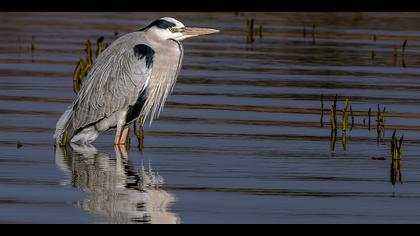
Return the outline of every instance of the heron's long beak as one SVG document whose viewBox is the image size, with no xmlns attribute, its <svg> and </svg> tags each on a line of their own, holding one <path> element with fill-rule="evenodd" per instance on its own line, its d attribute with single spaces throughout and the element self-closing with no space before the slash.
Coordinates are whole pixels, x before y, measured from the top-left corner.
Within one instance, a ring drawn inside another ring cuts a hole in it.
<svg viewBox="0 0 420 236">
<path fill-rule="evenodd" d="M 218 30 L 207 28 L 199 28 L 187 27 L 183 30 L 185 31 L 182 33 L 185 37 L 192 37 L 202 35 L 211 34 L 221 32 Z"/>
</svg>

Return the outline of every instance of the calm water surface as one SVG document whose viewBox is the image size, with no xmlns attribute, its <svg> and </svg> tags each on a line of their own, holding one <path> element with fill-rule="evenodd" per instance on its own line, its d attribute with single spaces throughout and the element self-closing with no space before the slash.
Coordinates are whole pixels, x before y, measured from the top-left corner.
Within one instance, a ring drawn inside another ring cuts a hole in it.
<svg viewBox="0 0 420 236">
<path fill-rule="evenodd" d="M 0 13 L 0 223 L 392 223 L 420 223 L 420 13 L 213 13 Z M 140 29 L 154 19 L 169 15 L 189 25 L 221 29 L 221 34 L 194 38 L 184 42 L 185 53 L 183 69 L 175 89 L 159 119 L 144 128 L 144 146 L 140 151 L 136 137 L 131 133 L 131 146 L 127 154 L 113 147 L 113 132 L 103 135 L 90 147 L 71 146 L 55 150 L 51 143 L 56 121 L 75 96 L 72 90 L 72 74 L 76 63 L 83 54 L 83 44 L 88 38 L 93 42 L 102 35 L 107 43 L 114 41 L 114 31 L 120 35 Z M 355 115 L 353 129 L 347 131 L 347 141 L 343 142 L 340 128 L 335 143 L 330 140 L 329 111 L 335 94 L 339 95 L 338 109 L 343 109 L 343 99 L 349 98 Z M 372 128 L 368 129 L 368 110 L 376 111 L 378 104 L 386 109 L 384 138 L 377 142 L 376 113 L 371 118 Z M 391 162 L 390 138 L 395 128 L 399 137 L 404 135 L 403 156 L 400 162 Z M 245 26 L 247 18 L 254 18 L 257 26 L 263 25 L 263 37 L 256 36 L 253 44 L 246 44 Z M 324 127 L 321 127 L 321 93 L 325 98 Z M 403 59 L 401 45 L 408 40 Z M 31 50 L 32 39 L 35 43 L 35 51 Z"/>
</svg>

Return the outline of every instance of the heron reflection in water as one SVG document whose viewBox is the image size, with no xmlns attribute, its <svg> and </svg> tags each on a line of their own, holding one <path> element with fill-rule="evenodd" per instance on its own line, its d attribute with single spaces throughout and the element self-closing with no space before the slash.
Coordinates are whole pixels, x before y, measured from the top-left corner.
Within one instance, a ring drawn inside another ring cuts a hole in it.
<svg viewBox="0 0 420 236">
<path fill-rule="evenodd" d="M 68 179 L 63 182 L 63 184 L 78 188 L 90 194 L 87 198 L 78 202 L 77 206 L 103 219 L 109 223 L 161 223 L 166 224 L 181 223 L 177 215 L 168 211 L 168 205 L 176 201 L 174 196 L 160 188 L 163 182 L 163 178 L 151 170 L 150 163 L 147 171 L 143 165 L 138 171 L 132 166 L 127 157 L 125 150 L 120 150 L 124 147 L 116 147 L 116 154 L 115 158 L 105 153 L 98 152 L 96 148 L 91 145 L 85 145 L 81 146 L 74 144 L 70 146 L 56 148 L 56 164 L 61 170 L 69 175 Z"/>
</svg>

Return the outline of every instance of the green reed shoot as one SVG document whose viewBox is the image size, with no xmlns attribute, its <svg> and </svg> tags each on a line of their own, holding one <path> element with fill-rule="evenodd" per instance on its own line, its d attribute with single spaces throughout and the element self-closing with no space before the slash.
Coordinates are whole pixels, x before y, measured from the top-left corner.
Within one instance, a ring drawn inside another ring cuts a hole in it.
<svg viewBox="0 0 420 236">
<path fill-rule="evenodd" d="M 130 135 L 127 135 L 127 138 L 125 143 L 125 147 L 127 151 L 130 151 L 131 143 L 131 137 Z M 130 128 L 128 128 L 129 130 L 128 129 L 128 134 L 130 133 Z"/>
<path fill-rule="evenodd" d="M 95 55 L 97 59 L 103 52 L 106 48 L 106 44 L 104 42 L 104 38 L 103 36 L 99 38 L 98 37 L 96 44 L 96 50 Z"/>
<path fill-rule="evenodd" d="M 16 145 L 17 149 L 19 149 L 23 147 L 23 143 L 21 141 L 17 141 Z"/>
<path fill-rule="evenodd" d="M 133 121 L 134 133 L 137 138 L 138 142 L 138 147 L 139 151 L 143 150 L 144 144 L 144 139 L 143 124 L 144 118 L 143 116 L 139 116 L 138 122 L 134 122 Z M 138 131 L 137 129 L 137 123 L 138 123 L 139 127 Z"/>
<path fill-rule="evenodd" d="M 373 49 L 371 52 L 371 59 L 374 60 L 375 60 L 376 56 L 376 53 Z"/>
<path fill-rule="evenodd" d="M 35 51 L 35 39 L 33 35 L 32 34 L 31 43 L 31 49 L 32 55 Z"/>
<path fill-rule="evenodd" d="M 351 126 L 351 131 L 354 127 L 355 123 L 355 119 L 353 111 L 352 106 L 350 106 L 350 112 L 352 121 Z"/>
<path fill-rule="evenodd" d="M 407 40 L 406 39 L 403 43 L 402 48 L 402 66 L 405 67 L 406 67 L 405 58 L 405 49 L 407 44 Z"/>
<path fill-rule="evenodd" d="M 330 142 L 330 151 L 331 153 L 330 152 L 331 156 L 335 151 L 335 147 L 337 139 L 337 129 L 331 129 Z"/>
<path fill-rule="evenodd" d="M 348 115 L 349 109 L 349 104 L 350 106 L 349 99 L 346 99 L 345 101 L 345 105 L 343 110 L 342 113 L 342 130 L 345 131 L 347 130 L 348 126 L 348 119 L 349 113 Z"/>
<path fill-rule="evenodd" d="M 375 60 L 376 57 L 376 53 L 374 49 L 371 51 L 371 59 L 374 60 Z M 377 39 L 376 35 L 373 35 L 373 40 L 375 44 Z"/>
<path fill-rule="evenodd" d="M 330 145 L 330 149 L 331 155 L 333 154 L 335 150 L 335 146 L 337 138 L 337 126 L 338 128 L 337 119 L 337 109 L 338 95 L 336 95 L 334 101 L 334 102 L 331 108 L 330 121 L 331 119 L 331 126 Z"/>
<path fill-rule="evenodd" d="M 73 91 L 77 94 L 80 90 L 83 80 L 88 74 L 93 65 L 93 58 L 92 45 L 89 39 L 84 43 L 85 47 L 84 51 L 85 53 L 85 61 L 81 58 L 78 63 L 77 63 L 73 73 Z M 104 37 L 100 37 L 97 41 L 95 55 L 97 59 L 101 53 L 102 54 L 108 45 L 103 42 L 104 41 Z"/>
<path fill-rule="evenodd" d="M 400 162 L 402 155 L 402 146 L 404 138 L 404 136 L 403 136 L 398 140 L 396 136 L 396 130 L 394 130 L 391 140 L 391 153 L 392 159 L 390 175 L 390 180 L 393 185 L 397 182 L 397 177 L 398 175 L 399 182 L 402 183 L 401 163 Z"/>
<path fill-rule="evenodd" d="M 407 44 L 407 40 L 406 39 L 403 43 L 402 48 L 402 54 L 404 58 L 405 53 L 405 49 Z"/>
<path fill-rule="evenodd" d="M 391 162 L 390 175 L 390 182 L 394 185 L 396 184 L 397 180 L 402 184 L 403 183 L 402 179 L 401 166 L 401 161 L 399 160 L 394 160 L 394 158 Z"/>
<path fill-rule="evenodd" d="M 336 95 L 334 101 L 333 105 L 332 105 L 330 118 L 331 122 L 331 129 L 333 130 L 337 130 L 338 127 L 337 122 L 337 107 L 338 95 Z"/>
<path fill-rule="evenodd" d="M 342 113 L 342 141 L 343 149 L 346 150 L 347 142 L 347 132 L 348 126 L 349 108 L 350 104 L 349 99 L 346 99 L 345 102 L 344 107 Z"/>
<path fill-rule="evenodd" d="M 92 66 L 93 65 L 92 52 L 92 45 L 90 41 L 91 40 L 87 40 L 85 44 L 86 61 L 86 65 L 88 66 Z"/>
<path fill-rule="evenodd" d="M 402 156 L 402 146 L 404 138 L 404 136 L 403 136 L 399 139 L 397 139 L 396 134 L 396 132 L 398 131 L 394 130 L 391 140 L 391 155 L 393 160 L 400 160 Z"/>
<path fill-rule="evenodd" d="M 380 142 L 383 137 L 384 139 L 385 133 L 385 117 L 386 107 L 383 108 L 383 111 L 381 111 L 380 106 L 378 103 L 377 120 L 376 119 L 377 124 L 377 135 L 378 133 L 377 139 L 378 143 Z"/>
<path fill-rule="evenodd" d="M 394 66 L 397 65 L 398 55 L 398 48 L 396 44 L 393 49 L 393 64 Z"/>
<path fill-rule="evenodd" d="M 342 136 L 342 142 L 343 150 L 346 151 L 347 151 L 347 131 L 343 131 Z"/>
</svg>

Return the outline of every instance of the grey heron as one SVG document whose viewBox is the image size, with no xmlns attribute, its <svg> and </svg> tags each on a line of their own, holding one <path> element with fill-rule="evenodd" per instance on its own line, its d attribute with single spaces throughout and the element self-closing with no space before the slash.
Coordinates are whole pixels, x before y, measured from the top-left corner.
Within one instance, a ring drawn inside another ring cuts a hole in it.
<svg viewBox="0 0 420 236">
<path fill-rule="evenodd" d="M 149 119 L 151 123 L 160 113 L 168 96 L 172 91 L 181 67 L 183 56 L 183 47 L 180 41 L 191 37 L 219 32 L 218 30 L 203 28 L 195 28 L 185 27 L 183 23 L 171 17 L 165 17 L 155 21 L 138 31 L 125 34 L 113 42 L 96 60 L 75 100 L 67 109 L 57 122 L 54 137 L 55 145 L 63 146 L 70 142 L 79 142 L 85 144 L 93 142 L 101 133 L 111 129 L 116 128 L 114 144 L 120 145 L 125 143 L 128 133 L 129 124 L 136 120 L 139 116 L 143 116 L 144 120 Z"/>
</svg>

